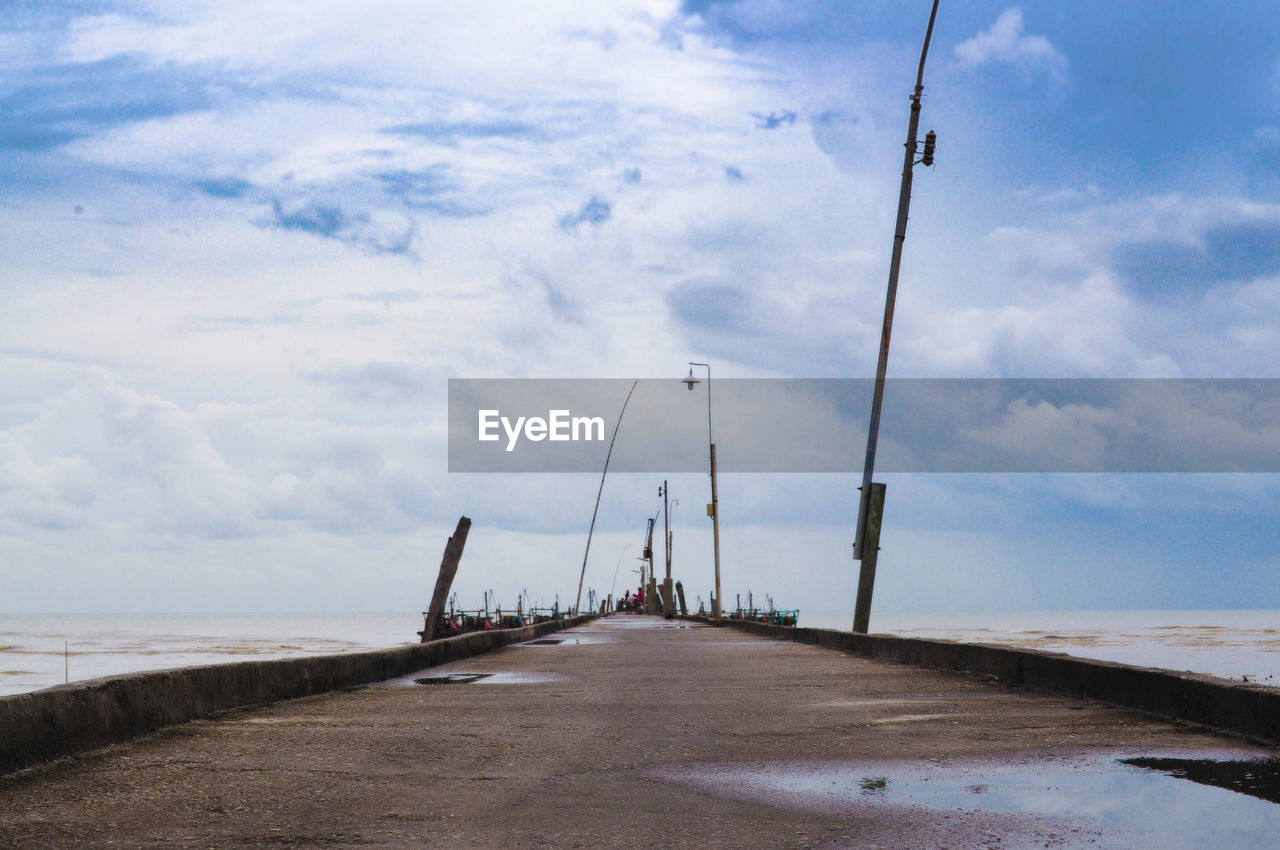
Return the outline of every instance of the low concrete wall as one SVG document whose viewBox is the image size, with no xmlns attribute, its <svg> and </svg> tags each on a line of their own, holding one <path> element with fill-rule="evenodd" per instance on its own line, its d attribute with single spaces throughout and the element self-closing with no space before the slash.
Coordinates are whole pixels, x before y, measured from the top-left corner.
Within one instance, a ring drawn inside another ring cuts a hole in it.
<svg viewBox="0 0 1280 850">
<path fill-rule="evenodd" d="M 408 646 L 356 653 L 212 665 L 119 675 L 59 686 L 30 693 L 0 697 L 0 773 L 7 773 L 44 761 L 124 741 L 162 728 L 236 708 L 301 697 L 403 676 L 422 669 L 475 655 L 592 620 L 590 615 L 512 629 L 478 632 Z"/>
<path fill-rule="evenodd" d="M 981 675 L 1006 683 L 1042 689 L 1076 697 L 1098 700 L 1166 717 L 1270 741 L 1280 741 L 1280 688 L 1232 682 L 1204 675 L 1138 667 L 1047 652 L 990 645 L 957 643 L 809 628 L 790 628 L 756 623 L 724 620 L 724 624 L 755 635 L 797 641 L 918 666 Z M 709 618 L 689 617 L 698 621 L 714 624 Z"/>
</svg>

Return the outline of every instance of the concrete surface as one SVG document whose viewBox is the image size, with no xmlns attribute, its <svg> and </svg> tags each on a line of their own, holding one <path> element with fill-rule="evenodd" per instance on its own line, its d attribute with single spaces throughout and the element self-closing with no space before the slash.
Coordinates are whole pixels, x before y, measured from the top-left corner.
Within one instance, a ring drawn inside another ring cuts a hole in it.
<svg viewBox="0 0 1280 850">
<path fill-rule="evenodd" d="M 764 637 L 821 645 L 828 648 L 925 667 L 975 674 L 1013 684 L 1098 700 L 1273 743 L 1280 742 L 1280 688 L 1242 682 L 1233 682 L 1207 675 L 1142 667 L 1024 648 L 862 634 L 825 629 L 784 627 L 746 621 L 724 620 L 726 626 Z M 710 617 L 688 617 L 694 622 L 711 623 Z"/>
<path fill-rule="evenodd" d="M 592 618 L 586 616 L 510 629 L 475 632 L 439 640 L 376 651 L 197 666 L 119 675 L 67 684 L 30 693 L 0 697 L 0 773 L 11 772 L 40 762 L 123 741 L 169 726 L 236 708 L 301 697 L 388 679 L 419 669 L 482 653 L 512 643 L 528 640 Z"/>
<path fill-rule="evenodd" d="M 1027 773 L 1104 758 L 1176 752 L 1214 756 L 1266 755 L 1266 749 L 1114 707 L 797 643 L 763 639 L 734 630 L 653 617 L 612 616 L 544 638 L 564 643 L 510 646 L 424 672 L 423 677 L 463 672 L 500 674 L 468 684 L 413 684 L 411 679 L 279 703 L 186 724 L 135 741 L 28 770 L 0 781 L 0 847 L 588 847 L 932 847 L 1133 846 L 1080 819 L 879 805 L 871 801 L 820 805 L 806 791 L 763 791 L 749 780 L 764 770 L 875 770 L 896 762 L 924 771 L 976 764 L 1011 765 Z"/>
</svg>

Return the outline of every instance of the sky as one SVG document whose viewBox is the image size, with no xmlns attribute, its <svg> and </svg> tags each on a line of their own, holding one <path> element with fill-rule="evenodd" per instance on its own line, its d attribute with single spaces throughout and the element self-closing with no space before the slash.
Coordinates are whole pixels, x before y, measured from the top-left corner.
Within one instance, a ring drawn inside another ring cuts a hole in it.
<svg viewBox="0 0 1280 850">
<path fill-rule="evenodd" d="M 447 381 L 451 378 L 682 378 L 690 361 L 713 363 L 714 378 L 869 378 L 874 371 L 910 95 L 929 9 L 926 0 L 549 0 L 521 3 L 17 0 L 0 11 L 0 611 L 339 611 L 425 608 L 445 540 L 461 514 L 475 521 L 455 586 L 469 608 L 490 588 L 502 599 L 572 600 L 599 479 L 594 474 L 450 474 L 447 464 Z M 922 128 L 938 132 L 936 166 L 917 169 L 889 367 L 891 378 L 1276 378 L 1280 349 L 1280 8 L 1269 2 L 942 2 L 926 70 Z M 875 604 L 881 610 L 1280 608 L 1280 480 L 1266 474 L 890 474 Z M 720 479 L 724 593 L 770 595 L 781 608 L 852 609 L 858 564 L 850 558 L 858 475 L 733 475 Z M 661 475 L 610 475 L 587 567 L 587 586 L 621 594 L 632 574 Z M 712 582 L 708 476 L 672 474 L 675 573 L 695 600 Z"/>
</svg>

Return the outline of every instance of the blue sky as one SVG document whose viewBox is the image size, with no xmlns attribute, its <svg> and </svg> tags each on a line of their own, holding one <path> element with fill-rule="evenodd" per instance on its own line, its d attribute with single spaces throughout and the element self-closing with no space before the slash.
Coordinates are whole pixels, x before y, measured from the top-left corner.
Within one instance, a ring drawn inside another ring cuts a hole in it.
<svg viewBox="0 0 1280 850">
<path fill-rule="evenodd" d="M 278 610 L 413 609 L 424 603 L 443 541 L 459 513 L 476 519 L 458 584 L 464 595 L 569 592 L 574 586 L 596 481 L 589 476 L 465 476 L 446 473 L 446 380 L 451 377 L 680 377 L 694 359 L 726 377 L 868 377 L 873 373 L 907 110 L 928 2 L 691 1 L 300 4 L 153 0 L 149 2 L 11 2 L 0 15 L 0 610 Z M 1280 10 L 1270 3 L 942 2 L 927 73 L 923 128 L 939 132 L 937 167 L 918 172 L 889 370 L 899 377 L 1274 377 L 1280 349 Z M 877 602 L 888 608 L 1280 607 L 1275 477 L 1259 475 L 891 476 Z M 851 607 L 856 564 L 848 558 L 858 485 L 852 476 L 742 476 L 722 481 L 726 592 L 753 590 L 802 609 Z M 637 474 L 609 480 L 587 582 L 608 591 L 620 553 L 630 567 L 658 481 Z M 678 569 L 691 589 L 710 584 L 705 475 L 676 475 Z"/>
</svg>

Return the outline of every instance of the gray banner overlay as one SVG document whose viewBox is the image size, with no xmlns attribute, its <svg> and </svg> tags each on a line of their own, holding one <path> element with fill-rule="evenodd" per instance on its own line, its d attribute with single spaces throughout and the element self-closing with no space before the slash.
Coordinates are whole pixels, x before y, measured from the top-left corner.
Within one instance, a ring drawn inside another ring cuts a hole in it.
<svg viewBox="0 0 1280 850">
<path fill-rule="evenodd" d="M 1280 472 L 1280 379 L 900 379 L 887 382 L 876 468 L 878 472 L 1131 472 Z M 600 472 L 631 379 L 450 379 L 448 455 L 450 472 Z M 871 379 L 717 379 L 711 384 L 712 422 L 720 472 L 785 473 L 862 472 L 872 387 Z M 688 389 L 679 379 L 641 379 L 619 429 L 610 469 L 619 472 L 695 472 L 708 470 L 707 381 Z"/>
</svg>

